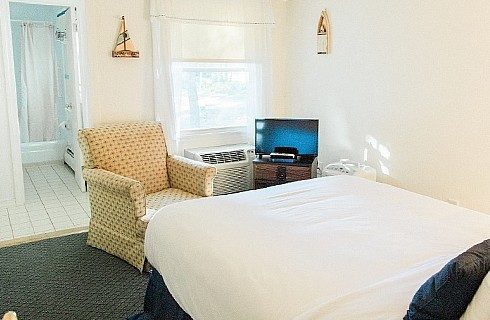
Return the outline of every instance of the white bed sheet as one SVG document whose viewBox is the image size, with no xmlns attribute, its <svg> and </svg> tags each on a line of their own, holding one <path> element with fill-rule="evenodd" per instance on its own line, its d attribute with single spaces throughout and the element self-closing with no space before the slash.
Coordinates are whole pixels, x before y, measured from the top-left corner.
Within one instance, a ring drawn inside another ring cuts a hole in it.
<svg viewBox="0 0 490 320">
<path fill-rule="evenodd" d="M 181 307 L 196 320 L 213 319 L 336 319 L 402 319 L 415 292 L 426 279 L 439 270 L 451 259 L 475 244 L 490 238 L 490 215 L 465 209 L 387 185 L 349 176 L 338 176 L 310 180 L 232 195 L 193 200 L 168 206 L 160 210 L 150 222 L 146 233 L 145 250 L 149 261 L 162 275 L 168 288 Z"/>
</svg>

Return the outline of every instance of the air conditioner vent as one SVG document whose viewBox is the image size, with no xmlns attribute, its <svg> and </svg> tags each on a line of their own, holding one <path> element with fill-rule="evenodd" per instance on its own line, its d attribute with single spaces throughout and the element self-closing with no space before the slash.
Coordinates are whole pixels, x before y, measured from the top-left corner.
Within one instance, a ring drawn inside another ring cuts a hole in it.
<svg viewBox="0 0 490 320">
<path fill-rule="evenodd" d="M 245 161 L 246 159 L 245 151 L 242 149 L 240 150 L 226 151 L 210 153 L 200 154 L 201 157 L 203 162 L 210 164 L 218 164 Z"/>
<path fill-rule="evenodd" d="M 208 148 L 190 149 L 185 149 L 184 154 L 187 158 L 213 165 L 217 170 L 217 174 L 213 182 L 213 196 L 222 195 L 250 190 L 252 187 L 252 163 L 255 157 L 254 146 L 246 145 L 231 145 L 227 146 L 220 146 Z"/>
</svg>

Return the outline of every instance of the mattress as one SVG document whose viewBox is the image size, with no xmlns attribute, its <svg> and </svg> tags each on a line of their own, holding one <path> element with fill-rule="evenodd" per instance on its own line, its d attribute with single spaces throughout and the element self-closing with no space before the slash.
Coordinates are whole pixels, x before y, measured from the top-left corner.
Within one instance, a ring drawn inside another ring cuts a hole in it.
<svg viewBox="0 0 490 320">
<path fill-rule="evenodd" d="M 402 319 L 413 295 L 425 280 L 444 266 L 448 261 L 475 244 L 490 238 L 490 216 L 452 205 L 387 185 L 349 176 L 335 176 L 304 181 L 231 195 L 192 200 L 171 205 L 158 211 L 148 225 L 145 241 L 145 252 L 150 263 L 158 270 L 175 300 L 193 319 Z"/>
</svg>

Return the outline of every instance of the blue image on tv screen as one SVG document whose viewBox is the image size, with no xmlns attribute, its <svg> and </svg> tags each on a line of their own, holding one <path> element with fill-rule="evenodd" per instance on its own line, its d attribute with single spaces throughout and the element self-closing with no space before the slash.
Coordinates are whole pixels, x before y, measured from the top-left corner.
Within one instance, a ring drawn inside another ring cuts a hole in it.
<svg viewBox="0 0 490 320">
<path fill-rule="evenodd" d="M 256 154 L 269 154 L 273 152 L 276 147 L 288 147 L 297 148 L 299 155 L 318 156 L 318 120 L 300 119 L 256 119 L 255 128 L 255 136 Z"/>
</svg>

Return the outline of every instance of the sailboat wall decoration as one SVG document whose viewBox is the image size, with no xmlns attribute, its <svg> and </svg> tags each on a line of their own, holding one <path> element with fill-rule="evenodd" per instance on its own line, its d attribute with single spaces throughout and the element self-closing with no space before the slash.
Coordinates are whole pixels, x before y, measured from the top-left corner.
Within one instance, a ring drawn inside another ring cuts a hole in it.
<svg viewBox="0 0 490 320">
<path fill-rule="evenodd" d="M 331 37 L 330 22 L 327 10 L 323 10 L 318 23 L 317 34 L 317 54 L 331 54 Z"/>
<path fill-rule="evenodd" d="M 124 16 L 122 16 L 119 34 L 117 38 L 115 47 L 112 53 L 112 57 L 119 58 L 139 58 L 139 51 L 136 50 L 130 37 L 127 30 Z"/>
</svg>

